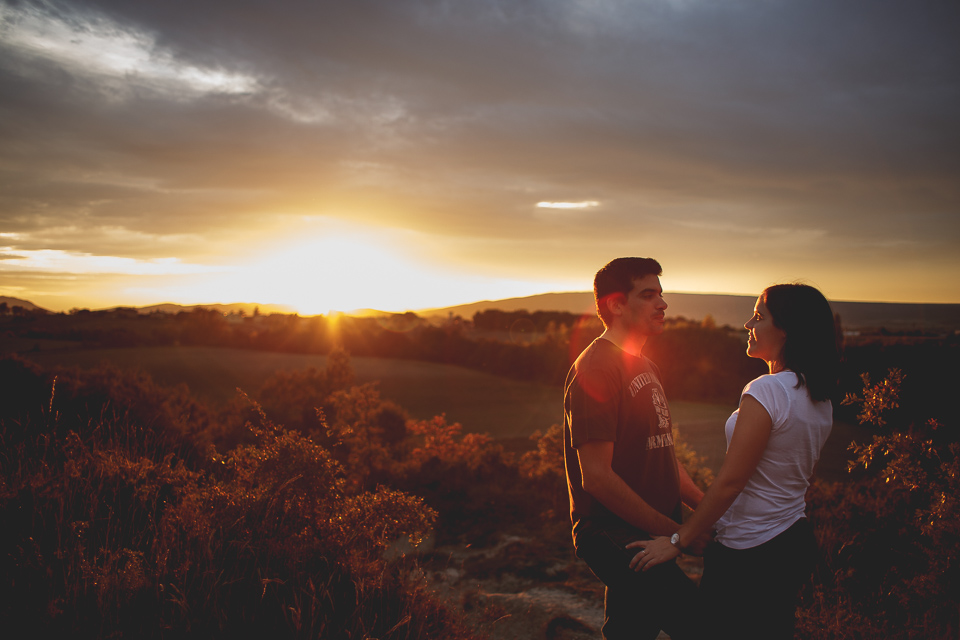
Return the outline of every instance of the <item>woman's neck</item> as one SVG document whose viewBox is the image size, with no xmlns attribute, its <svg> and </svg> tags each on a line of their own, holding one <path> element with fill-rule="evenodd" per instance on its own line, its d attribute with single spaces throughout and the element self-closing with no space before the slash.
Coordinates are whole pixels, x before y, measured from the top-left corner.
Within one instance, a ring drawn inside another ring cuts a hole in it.
<svg viewBox="0 0 960 640">
<path fill-rule="evenodd" d="M 787 370 L 786 366 L 782 362 L 778 360 L 771 360 L 767 362 L 770 375 L 771 374 L 775 374 Z"/>
</svg>

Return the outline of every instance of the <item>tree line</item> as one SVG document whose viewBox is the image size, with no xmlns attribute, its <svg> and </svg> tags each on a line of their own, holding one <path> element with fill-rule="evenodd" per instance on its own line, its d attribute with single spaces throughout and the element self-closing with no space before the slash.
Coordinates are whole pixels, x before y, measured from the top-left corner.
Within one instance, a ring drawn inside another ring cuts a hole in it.
<svg viewBox="0 0 960 640">
<path fill-rule="evenodd" d="M 75 310 L 67 315 L 32 312 L 0 316 L 0 334 L 38 341 L 48 340 L 67 341 L 91 348 L 153 346 L 217 346 L 294 353 L 327 354 L 339 347 L 356 356 L 412 359 L 461 366 L 497 375 L 560 386 L 572 361 L 603 329 L 598 319 L 569 313 L 486 310 L 477 313 L 469 320 L 454 316 L 441 320 L 422 318 L 412 313 L 376 318 L 271 314 L 249 316 L 199 308 L 187 312 L 139 314 L 134 308 L 105 311 Z M 763 372 L 763 364 L 746 356 L 744 331 L 715 325 L 709 317 L 699 321 L 668 317 L 665 333 L 650 340 L 646 353 L 660 366 L 669 398 L 736 405 L 743 384 Z M 845 390 L 856 389 L 863 371 L 879 377 L 891 366 L 907 373 L 903 391 L 912 404 L 928 406 L 931 416 L 949 420 L 958 414 L 951 397 L 960 377 L 955 364 L 960 354 L 958 335 L 936 338 L 886 335 L 847 337 L 841 385 Z M 839 411 L 848 421 L 855 419 L 848 408 Z"/>
</svg>

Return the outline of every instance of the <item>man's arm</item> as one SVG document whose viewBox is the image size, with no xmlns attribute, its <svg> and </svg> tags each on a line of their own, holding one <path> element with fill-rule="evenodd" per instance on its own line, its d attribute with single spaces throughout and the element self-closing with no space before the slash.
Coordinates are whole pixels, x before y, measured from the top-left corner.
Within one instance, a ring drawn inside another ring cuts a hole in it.
<svg viewBox="0 0 960 640">
<path fill-rule="evenodd" d="M 724 514 L 743 489 L 755 471 L 767 446 L 772 429 L 772 418 L 763 405 L 751 395 L 744 395 L 741 399 L 740 408 L 733 436 L 720 471 L 699 507 L 678 531 L 680 535 L 679 547 L 684 547 L 700 537 Z M 641 541 L 629 544 L 628 548 L 643 547 L 642 551 L 635 556 L 629 565 L 636 570 L 645 570 L 662 562 L 672 560 L 680 551 L 666 539 L 659 538 L 649 541 Z"/>
<path fill-rule="evenodd" d="M 681 499 L 683 503 L 691 509 L 695 510 L 703 498 L 704 494 L 696 485 L 682 464 L 678 459 L 677 463 L 679 474 Z"/>
<path fill-rule="evenodd" d="M 653 535 L 661 536 L 670 535 L 678 530 L 679 524 L 652 507 L 630 488 L 612 469 L 614 443 L 609 441 L 592 440 L 583 444 L 577 449 L 583 489 L 614 513 L 630 524 Z"/>
</svg>

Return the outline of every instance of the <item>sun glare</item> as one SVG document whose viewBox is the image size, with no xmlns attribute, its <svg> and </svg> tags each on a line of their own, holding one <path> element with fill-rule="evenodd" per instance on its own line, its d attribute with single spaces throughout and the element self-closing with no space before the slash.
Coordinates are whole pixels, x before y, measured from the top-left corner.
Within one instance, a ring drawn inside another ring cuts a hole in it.
<svg viewBox="0 0 960 640">
<path fill-rule="evenodd" d="M 430 262 L 430 240 L 407 233 L 375 229 L 341 230 L 311 238 L 280 243 L 263 256 L 223 273 L 197 275 L 168 288 L 165 294 L 154 288 L 150 295 L 187 304 L 222 302 L 257 302 L 291 307 L 303 316 L 372 309 L 395 312 L 450 306 L 478 301 L 528 295 L 553 290 L 556 283 L 517 281 L 466 273 L 455 265 Z"/>
<path fill-rule="evenodd" d="M 303 315 L 326 314 L 337 311 L 347 312 L 365 308 L 374 308 L 388 311 L 415 308 L 419 305 L 430 306 L 430 292 L 447 285 L 426 267 L 421 267 L 379 238 L 369 235 L 346 233 L 338 233 L 308 240 L 292 241 L 247 264 L 233 268 L 231 272 L 196 278 L 170 291 L 171 295 L 186 303 L 251 301 L 290 306 Z"/>
<path fill-rule="evenodd" d="M 386 247 L 362 237 L 340 235 L 293 245 L 260 263 L 249 272 L 250 285 L 264 296 L 271 295 L 297 308 L 299 312 L 308 315 L 338 311 L 348 311 L 366 307 L 393 308 L 404 307 L 409 283 L 423 278 L 415 267 Z"/>
</svg>

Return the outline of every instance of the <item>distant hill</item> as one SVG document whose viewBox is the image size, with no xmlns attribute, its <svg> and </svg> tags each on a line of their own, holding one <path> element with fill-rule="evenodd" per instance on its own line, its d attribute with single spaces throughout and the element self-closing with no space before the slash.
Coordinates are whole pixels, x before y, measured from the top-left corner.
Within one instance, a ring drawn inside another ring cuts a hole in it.
<svg viewBox="0 0 960 640">
<path fill-rule="evenodd" d="M 28 301 L 12 297 L 0 296 L 0 303 L 6 303 L 11 310 L 16 305 L 28 310 L 48 311 Z"/>
<path fill-rule="evenodd" d="M 163 303 L 142 307 L 114 307 L 103 309 L 97 311 L 109 311 L 122 308 L 133 308 L 141 314 L 147 314 L 156 312 L 174 314 L 199 308 L 216 310 L 225 314 L 236 313 L 242 311 L 248 315 L 252 315 L 257 308 L 261 314 L 291 314 L 297 312 L 293 308 L 282 305 L 251 303 L 246 303 L 183 305 L 172 303 Z M 11 310 L 16 305 L 28 310 L 50 311 L 26 300 L 4 296 L 0 296 L 0 303 L 6 303 Z"/>
<path fill-rule="evenodd" d="M 287 314 L 296 313 L 293 308 L 280 305 L 249 303 L 182 305 L 171 303 L 163 303 L 150 306 L 137 308 L 137 312 L 145 314 L 157 312 L 174 314 L 199 308 L 215 310 L 225 314 L 242 312 L 247 315 L 252 315 L 257 308 L 261 314 Z"/>
<path fill-rule="evenodd" d="M 831 301 L 832 308 L 839 313 L 844 330 L 858 330 L 881 327 L 896 331 L 921 330 L 937 332 L 954 332 L 960 330 L 960 304 L 928 304 Z M 469 319 L 477 312 L 487 309 L 539 311 L 562 311 L 580 314 L 595 315 L 593 292 L 565 292 L 480 302 L 444 308 L 418 311 L 421 316 L 440 316 L 457 315 Z M 709 314 L 720 325 L 741 326 L 751 315 L 757 297 L 743 295 L 676 293 L 666 292 L 665 297 L 668 304 L 667 317 L 683 316 L 688 319 L 701 320 Z"/>
<path fill-rule="evenodd" d="M 894 331 L 906 331 L 919 330 L 943 333 L 960 332 L 960 304 L 892 303 L 836 301 L 830 303 L 835 312 L 839 313 L 844 330 L 857 330 L 885 328 Z M 416 314 L 422 317 L 447 317 L 452 315 L 470 319 L 476 312 L 491 309 L 510 311 L 559 311 L 594 316 L 595 312 L 593 292 L 562 292 L 478 302 L 448 307 L 417 310 Z M 756 297 L 747 295 L 678 293 L 666 292 L 665 297 L 668 304 L 667 317 L 682 317 L 693 320 L 701 320 L 709 314 L 718 325 L 741 326 L 751 316 Z M 145 314 L 157 312 L 174 314 L 199 308 L 212 309 L 225 314 L 241 312 L 251 316 L 257 308 L 261 314 L 296 314 L 295 309 L 281 305 L 248 303 L 184 305 L 164 303 L 136 308 L 139 313 Z M 16 305 L 29 310 L 48 311 L 26 300 L 0 295 L 0 303 L 6 303 L 11 310 Z M 356 317 L 396 315 L 371 309 L 361 309 L 346 314 Z"/>
</svg>

